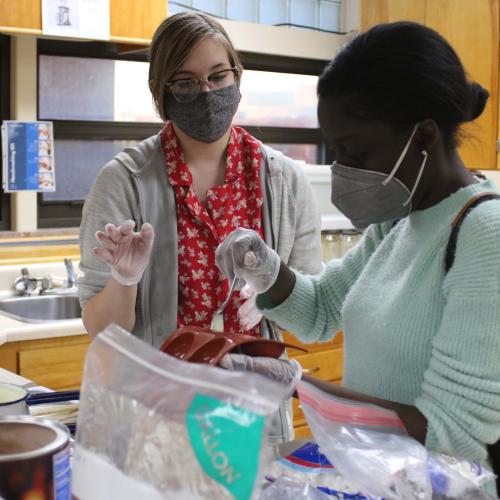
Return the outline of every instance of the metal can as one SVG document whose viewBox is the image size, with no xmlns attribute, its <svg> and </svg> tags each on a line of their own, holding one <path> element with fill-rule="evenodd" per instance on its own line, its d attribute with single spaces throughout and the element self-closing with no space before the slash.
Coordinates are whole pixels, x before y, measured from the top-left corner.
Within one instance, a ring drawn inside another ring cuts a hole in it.
<svg viewBox="0 0 500 500">
<path fill-rule="evenodd" d="M 71 500 L 71 490 L 70 438 L 67 428 L 63 425 L 48 419 L 26 416 L 9 416 L 0 418 L 0 498 L 8 500 L 20 500 L 28 498 L 32 500 Z"/>
</svg>

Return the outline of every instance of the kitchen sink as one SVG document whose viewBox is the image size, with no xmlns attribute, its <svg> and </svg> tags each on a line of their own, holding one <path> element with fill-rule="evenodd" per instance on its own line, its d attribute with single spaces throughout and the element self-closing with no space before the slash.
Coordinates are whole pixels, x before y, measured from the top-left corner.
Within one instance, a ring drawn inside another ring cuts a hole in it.
<svg viewBox="0 0 500 500">
<path fill-rule="evenodd" d="M 0 313 L 23 322 L 36 323 L 51 321 L 74 319 L 81 317 L 81 309 L 77 295 L 67 295 L 49 295 L 27 296 L 17 296 L 0 299 Z"/>
</svg>

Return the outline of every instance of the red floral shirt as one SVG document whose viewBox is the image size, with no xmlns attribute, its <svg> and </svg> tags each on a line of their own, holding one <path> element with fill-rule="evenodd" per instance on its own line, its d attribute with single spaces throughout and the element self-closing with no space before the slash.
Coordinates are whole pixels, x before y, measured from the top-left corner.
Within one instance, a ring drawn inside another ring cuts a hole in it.
<svg viewBox="0 0 500 500">
<path fill-rule="evenodd" d="M 208 189 L 205 206 L 193 189 L 191 172 L 184 160 L 181 144 L 178 140 L 171 122 L 167 122 L 162 132 L 162 142 L 169 181 L 174 188 L 177 209 L 178 253 L 178 277 L 179 295 L 177 324 L 179 328 L 187 325 L 205 327 L 209 326 L 214 312 L 225 299 L 229 289 L 228 281 L 215 264 L 215 250 L 230 232 L 239 227 L 249 228 L 257 231 L 263 238 L 262 221 L 262 207 L 263 199 L 260 178 L 261 155 L 259 142 L 243 129 L 238 127 L 232 127 L 227 151 L 225 184 Z M 237 318 L 237 310 L 242 301 L 237 290 L 224 311 L 225 331 L 233 333 L 244 333 Z M 259 335 L 259 325 L 246 334 Z"/>
</svg>

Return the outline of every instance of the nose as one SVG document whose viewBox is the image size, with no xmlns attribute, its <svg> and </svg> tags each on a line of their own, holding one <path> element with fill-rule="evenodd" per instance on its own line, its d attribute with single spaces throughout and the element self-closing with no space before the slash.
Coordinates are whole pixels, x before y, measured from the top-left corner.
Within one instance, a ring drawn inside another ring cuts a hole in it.
<svg viewBox="0 0 500 500">
<path fill-rule="evenodd" d="M 210 83 L 206 80 L 200 80 L 200 92 L 208 92 L 210 89 Z"/>
</svg>

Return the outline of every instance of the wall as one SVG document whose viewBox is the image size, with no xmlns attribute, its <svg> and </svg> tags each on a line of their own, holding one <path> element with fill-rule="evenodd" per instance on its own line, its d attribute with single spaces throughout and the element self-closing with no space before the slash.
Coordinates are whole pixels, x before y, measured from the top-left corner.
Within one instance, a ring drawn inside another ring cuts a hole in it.
<svg viewBox="0 0 500 500">
<path fill-rule="evenodd" d="M 37 119 L 37 57 L 36 38 L 32 36 L 13 36 L 11 40 L 11 119 L 31 121 Z M 15 231 L 31 231 L 37 229 L 37 192 L 20 192 L 11 195 L 11 213 L 12 220 L 11 229 Z"/>
<path fill-rule="evenodd" d="M 496 185 L 498 190 L 500 190 L 500 171 L 486 170 L 487 171 L 482 171 L 483 174 L 493 181 Z"/>
<path fill-rule="evenodd" d="M 331 60 L 346 41 L 346 36 L 330 33 L 318 32 L 311 30 L 303 30 L 295 28 L 279 27 L 260 24 L 218 19 L 225 28 L 238 51 L 281 56 L 325 60 Z"/>
</svg>

